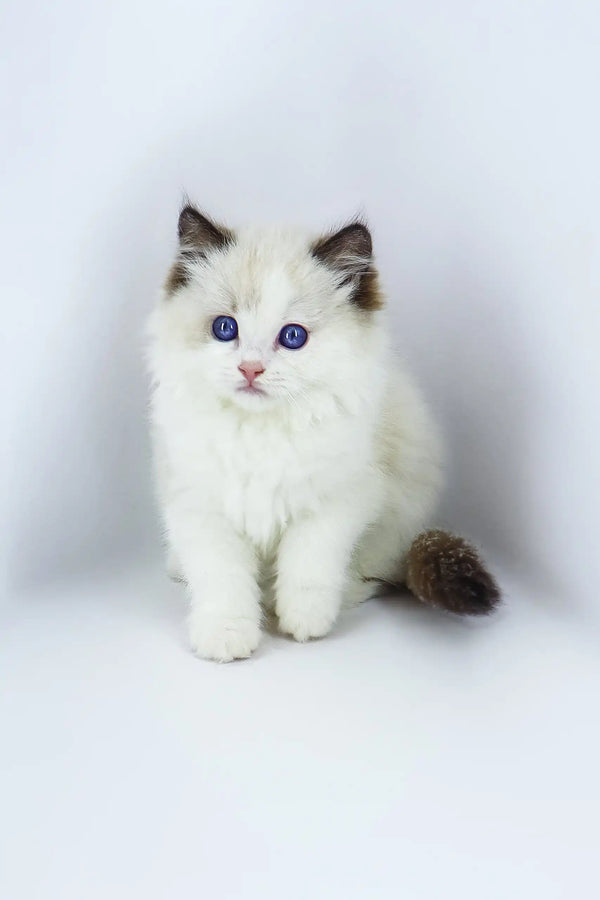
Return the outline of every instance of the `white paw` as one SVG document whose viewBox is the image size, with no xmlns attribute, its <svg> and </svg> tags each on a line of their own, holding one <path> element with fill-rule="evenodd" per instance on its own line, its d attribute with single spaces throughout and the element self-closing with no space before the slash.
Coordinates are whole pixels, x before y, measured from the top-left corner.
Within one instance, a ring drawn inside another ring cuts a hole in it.
<svg viewBox="0 0 600 900">
<path fill-rule="evenodd" d="M 201 658 L 214 660 L 220 662 L 225 662 L 249 657 L 259 644 L 261 633 L 259 622 L 250 617 L 229 617 L 193 612 L 190 617 L 189 622 L 190 643 L 195 653 Z"/>
<path fill-rule="evenodd" d="M 277 612 L 280 630 L 284 633 L 289 634 L 297 641 L 303 642 L 313 638 L 319 638 L 329 633 L 337 617 L 338 607 L 331 602 L 331 596 L 320 592 L 299 590 L 296 601 L 292 603 L 277 602 Z"/>
</svg>

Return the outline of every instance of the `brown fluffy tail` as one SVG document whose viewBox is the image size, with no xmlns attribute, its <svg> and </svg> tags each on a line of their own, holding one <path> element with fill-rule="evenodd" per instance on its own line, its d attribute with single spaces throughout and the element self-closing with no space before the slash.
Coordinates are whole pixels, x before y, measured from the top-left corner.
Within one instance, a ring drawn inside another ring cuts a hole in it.
<svg viewBox="0 0 600 900">
<path fill-rule="evenodd" d="M 411 592 L 422 602 L 463 615 L 483 615 L 491 613 L 500 600 L 500 592 L 493 577 L 486 569 L 475 548 L 464 539 L 440 530 L 430 530 L 419 535 L 409 549 L 406 583 Z"/>
</svg>

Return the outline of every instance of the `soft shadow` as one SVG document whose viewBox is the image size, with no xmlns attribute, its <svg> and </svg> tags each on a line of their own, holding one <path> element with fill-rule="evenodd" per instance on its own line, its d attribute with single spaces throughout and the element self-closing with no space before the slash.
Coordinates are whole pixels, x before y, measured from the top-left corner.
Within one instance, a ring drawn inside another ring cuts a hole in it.
<svg viewBox="0 0 600 900">
<path fill-rule="evenodd" d="M 531 335 L 526 333 L 525 295 L 472 252 L 463 258 L 457 249 L 444 277 L 420 297 L 412 285 L 411 304 L 425 311 L 420 319 L 412 313 L 411 322 L 418 322 L 406 352 L 421 379 L 442 426 L 447 446 L 447 484 L 438 524 L 463 534 L 492 555 L 529 580 L 535 579 L 547 589 L 537 593 L 543 603 L 544 594 L 570 603 L 567 580 L 548 567 L 548 559 L 539 541 L 541 526 L 537 520 L 533 473 L 536 466 L 538 414 L 544 387 L 536 370 L 528 363 Z"/>
</svg>

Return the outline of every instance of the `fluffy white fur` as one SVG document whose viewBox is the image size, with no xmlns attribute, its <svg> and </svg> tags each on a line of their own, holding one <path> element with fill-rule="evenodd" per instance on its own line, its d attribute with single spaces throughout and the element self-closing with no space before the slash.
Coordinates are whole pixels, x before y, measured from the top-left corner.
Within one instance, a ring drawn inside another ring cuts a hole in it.
<svg viewBox="0 0 600 900">
<path fill-rule="evenodd" d="M 310 236 L 282 229 L 249 229 L 238 232 L 234 244 L 187 260 L 189 282 L 162 297 L 151 319 L 150 361 L 153 378 L 152 416 L 159 498 L 163 513 L 171 567 L 188 585 L 191 605 L 189 628 L 192 647 L 202 657 L 223 661 L 249 656 L 260 642 L 262 606 L 275 610 L 282 631 L 301 641 L 329 633 L 343 605 L 362 601 L 377 591 L 378 582 L 402 582 L 407 549 L 432 514 L 440 486 L 439 440 L 424 403 L 409 378 L 392 362 L 385 311 L 365 311 L 350 300 L 355 284 L 310 255 Z M 302 323 L 310 335 L 305 347 L 291 351 L 277 345 L 277 335 L 285 323 Z M 262 362 L 261 395 L 240 392 L 244 379 L 237 366 L 247 360 Z M 210 326 L 217 315 L 234 315 L 239 327 L 239 339 L 226 343 L 213 338 Z"/>
</svg>

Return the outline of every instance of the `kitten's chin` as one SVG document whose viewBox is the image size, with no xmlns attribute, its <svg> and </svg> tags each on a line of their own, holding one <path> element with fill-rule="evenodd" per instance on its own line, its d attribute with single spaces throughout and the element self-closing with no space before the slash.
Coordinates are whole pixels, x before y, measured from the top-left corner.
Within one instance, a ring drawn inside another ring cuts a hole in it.
<svg viewBox="0 0 600 900">
<path fill-rule="evenodd" d="M 232 400 L 238 406 L 246 410 L 257 411 L 265 409 L 272 404 L 273 398 L 267 391 L 262 388 L 248 386 L 235 389 Z"/>
</svg>

